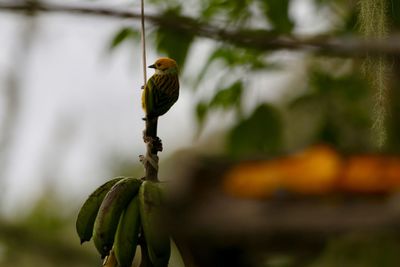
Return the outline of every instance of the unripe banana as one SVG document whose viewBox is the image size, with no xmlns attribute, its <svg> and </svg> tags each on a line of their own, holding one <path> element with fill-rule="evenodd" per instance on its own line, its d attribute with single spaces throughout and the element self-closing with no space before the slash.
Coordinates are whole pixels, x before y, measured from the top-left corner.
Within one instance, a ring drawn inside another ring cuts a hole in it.
<svg viewBox="0 0 400 267">
<path fill-rule="evenodd" d="M 117 177 L 105 183 L 99 187 L 90 195 L 84 203 L 79 212 L 76 222 L 76 230 L 79 236 L 81 244 L 86 241 L 90 240 L 92 236 L 94 223 L 100 206 L 105 196 L 114 184 L 123 179 L 125 177 Z"/>
<path fill-rule="evenodd" d="M 130 267 L 133 261 L 138 241 L 140 226 L 139 201 L 138 196 L 135 196 L 130 202 L 126 209 L 121 216 L 115 237 L 114 245 L 113 249 L 118 263 L 119 267 Z"/>
<path fill-rule="evenodd" d="M 163 205 L 162 207 L 163 201 L 162 192 L 156 182 L 146 181 L 141 186 L 139 192 L 140 216 L 142 226 L 150 260 L 155 267 L 164 267 L 168 266 L 171 251 L 169 235 L 162 223 Z"/>
<path fill-rule="evenodd" d="M 114 242 L 114 239 L 121 214 L 133 197 L 137 195 L 140 186 L 142 182 L 141 180 L 134 178 L 125 178 L 114 185 L 106 195 L 99 209 L 94 226 L 93 238 L 95 246 L 103 258 L 108 254 L 112 247 Z"/>
</svg>

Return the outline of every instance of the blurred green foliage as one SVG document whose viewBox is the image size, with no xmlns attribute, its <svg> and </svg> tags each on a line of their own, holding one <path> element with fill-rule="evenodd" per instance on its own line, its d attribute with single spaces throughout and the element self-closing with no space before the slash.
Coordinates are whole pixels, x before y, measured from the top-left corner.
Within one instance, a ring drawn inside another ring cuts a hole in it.
<svg viewBox="0 0 400 267">
<path fill-rule="evenodd" d="M 328 243 L 326 248 L 310 267 L 325 267 L 348 266 L 355 267 L 359 266 L 366 267 L 392 267 L 400 265 L 400 256 L 398 252 L 400 248 L 400 240 L 394 237 L 394 233 L 374 233 L 365 234 L 359 233 L 354 233 L 334 238 Z"/>
<path fill-rule="evenodd" d="M 289 16 L 289 8 L 290 0 L 268 0 L 270 1 L 261 0 L 261 8 L 264 13 L 266 18 L 268 18 L 270 23 L 272 24 L 273 28 L 277 33 L 282 34 L 291 33 L 294 27 L 294 23 Z"/>
<path fill-rule="evenodd" d="M 121 44 L 124 41 L 131 38 L 133 39 L 137 39 L 140 35 L 138 31 L 134 31 L 132 27 L 123 27 L 118 31 L 112 39 L 110 43 L 110 48 L 111 50 L 115 48 Z"/>
<path fill-rule="evenodd" d="M 197 120 L 201 129 L 206 118 L 208 113 L 214 109 L 219 109 L 228 110 L 233 108 L 236 112 L 236 116 L 241 117 L 241 101 L 243 90 L 243 84 L 241 81 L 237 81 L 227 87 L 218 90 L 218 91 L 209 102 L 198 102 L 196 109 Z"/>
<path fill-rule="evenodd" d="M 338 75 L 333 74 L 331 70 L 336 68 L 335 64 L 330 64 L 324 67 L 320 65 L 311 68 L 309 72 L 309 88 L 302 94 L 293 99 L 289 105 L 289 110 L 293 113 L 297 113 L 303 110 L 307 110 L 311 105 L 315 108 L 314 112 L 318 112 L 320 116 L 318 123 L 317 129 L 313 138 L 315 141 L 327 143 L 347 151 L 360 152 L 371 147 L 371 139 L 369 139 L 369 133 L 372 123 L 372 109 L 367 108 L 373 106 L 373 102 L 371 90 L 359 70 L 351 66 L 342 74 Z"/>
<path fill-rule="evenodd" d="M 169 27 L 164 27 L 161 25 L 155 32 L 156 35 L 155 42 L 157 50 L 167 55 L 171 58 L 175 59 L 182 70 L 185 64 L 187 55 L 192 44 L 194 40 L 194 35 L 188 32 L 177 31 L 172 29 Z M 165 18 L 172 19 L 181 14 L 180 8 L 176 8 L 167 10 L 162 14 Z"/>
<path fill-rule="evenodd" d="M 263 104 L 258 106 L 250 117 L 242 120 L 236 125 L 232 129 L 228 137 L 227 143 L 229 152 L 236 157 L 244 157 L 268 155 L 278 155 L 282 147 L 282 121 L 280 113 L 278 109 L 271 105 Z"/>
<path fill-rule="evenodd" d="M 101 262 L 96 253 L 93 247 L 85 245 L 81 246 L 75 232 L 75 213 L 66 214 L 62 214 L 65 204 L 59 203 L 56 196 L 51 193 L 47 192 L 39 199 L 31 211 L 24 216 L 12 221 L 0 219 L 0 266 L 16 266 L 20 267 L 41 266 L 63 266 L 91 267 L 99 266 Z"/>
<path fill-rule="evenodd" d="M 249 49 L 244 46 L 239 47 L 222 40 L 215 42 L 209 53 L 201 56 L 203 64 L 196 73 L 184 74 L 193 76 L 193 83 L 186 86 L 194 89 L 194 93 L 203 90 L 203 86 L 210 87 L 210 80 L 214 81 L 214 88 L 210 94 L 199 99 L 193 110 L 201 131 L 215 110 L 234 111 L 236 120 L 231 126 L 226 145 L 226 152 L 237 156 L 264 153 L 271 155 L 316 143 L 329 143 L 345 151 L 369 151 L 375 149 L 371 128 L 373 123 L 374 92 L 366 81 L 366 76 L 361 73 L 362 60 L 356 59 L 323 57 L 303 52 L 303 60 L 298 60 L 304 70 L 297 78 L 304 80 L 303 84 L 289 84 L 285 94 L 272 105 L 279 109 L 261 112 L 257 105 L 252 106 L 253 111 L 247 109 L 243 110 L 243 104 L 252 88 L 263 88 L 257 77 L 276 71 L 285 71 L 287 64 L 284 59 L 278 61 L 274 52 Z M 219 0 L 195 1 L 171 0 L 159 1 L 153 0 L 148 3 L 170 20 L 192 17 L 200 23 L 217 26 L 222 29 L 244 33 L 241 37 L 252 36 L 256 37 L 295 35 L 296 22 L 293 16 L 293 0 L 245 0 L 237 1 Z M 313 0 L 316 10 L 324 10 L 330 25 L 321 35 L 358 35 L 358 8 L 357 1 L 334 0 L 336 1 Z M 152 28 L 154 48 L 162 54 L 175 58 L 183 69 L 188 58 L 196 55 L 190 54 L 190 49 L 196 41 L 196 32 L 181 32 L 162 26 Z M 395 116 L 390 116 L 387 123 L 389 138 L 384 150 L 388 151 L 400 146 L 395 136 L 399 132 Z M 396 11 L 400 4 L 400 0 L 394 0 L 389 3 L 388 17 L 393 32 L 400 26 L 399 17 Z M 124 36 L 123 32 L 118 32 L 114 38 L 113 47 L 122 42 Z M 265 139 L 260 148 L 254 144 L 260 144 L 261 135 Z M 395 108 L 398 101 L 393 101 L 391 109 Z M 274 90 L 273 86 L 263 90 Z M 391 87 L 396 87 L 398 83 L 393 83 Z M 261 102 L 271 102 L 266 98 Z M 254 138 L 248 138 L 251 132 Z M 392 99 L 399 99 L 398 94 Z M 246 138 L 238 138 L 243 134 Z"/>
</svg>

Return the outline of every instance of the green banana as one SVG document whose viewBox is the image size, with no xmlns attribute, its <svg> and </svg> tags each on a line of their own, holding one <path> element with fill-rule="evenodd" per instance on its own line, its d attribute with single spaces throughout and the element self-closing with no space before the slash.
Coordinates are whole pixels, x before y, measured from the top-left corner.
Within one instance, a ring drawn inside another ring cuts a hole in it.
<svg viewBox="0 0 400 267">
<path fill-rule="evenodd" d="M 128 205 L 132 198 L 137 195 L 142 182 L 140 179 L 132 178 L 125 178 L 114 185 L 106 195 L 100 207 L 95 221 L 93 235 L 94 244 L 103 258 L 108 255 L 113 245 L 115 235 L 120 218 L 123 211 Z"/>
<path fill-rule="evenodd" d="M 115 237 L 114 245 L 113 249 L 118 263 L 119 267 L 130 267 L 134 258 L 138 241 L 140 226 L 139 201 L 138 196 L 135 196 L 130 202 L 126 209 L 121 216 Z"/>
<path fill-rule="evenodd" d="M 89 196 L 81 208 L 77 217 L 76 224 L 76 230 L 80 239 L 81 244 L 85 242 L 90 240 L 92 236 L 94 223 L 100 206 L 105 196 L 114 184 L 123 179 L 125 177 L 117 177 L 105 183 L 99 187 L 91 194 Z"/>
<path fill-rule="evenodd" d="M 163 200 L 162 192 L 159 187 L 157 182 L 144 181 L 140 187 L 139 194 L 140 218 L 150 260 L 155 267 L 166 267 L 169 261 L 171 249 L 169 235 L 161 223 L 162 219 L 163 206 L 162 208 Z"/>
</svg>

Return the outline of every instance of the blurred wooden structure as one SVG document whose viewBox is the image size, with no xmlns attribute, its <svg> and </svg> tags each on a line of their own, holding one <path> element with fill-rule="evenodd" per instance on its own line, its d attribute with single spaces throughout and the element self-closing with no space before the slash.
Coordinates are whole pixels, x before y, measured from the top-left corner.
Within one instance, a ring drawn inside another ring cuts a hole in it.
<svg viewBox="0 0 400 267">
<path fill-rule="evenodd" d="M 307 260 L 321 251 L 329 238 L 350 232 L 365 233 L 400 230 L 400 198 L 397 193 L 400 183 L 400 158 L 395 156 L 373 155 L 362 155 L 342 156 L 328 147 L 316 147 L 287 157 L 270 160 L 253 160 L 241 162 L 229 162 L 216 159 L 204 159 L 185 157 L 186 161 L 178 162 L 186 170 L 171 195 L 170 208 L 170 215 L 171 228 L 178 242 L 183 242 L 193 256 L 197 266 L 259 266 L 262 259 L 255 255 L 272 255 L 278 253 L 291 253 L 297 255 L 297 266 L 303 266 Z"/>
</svg>

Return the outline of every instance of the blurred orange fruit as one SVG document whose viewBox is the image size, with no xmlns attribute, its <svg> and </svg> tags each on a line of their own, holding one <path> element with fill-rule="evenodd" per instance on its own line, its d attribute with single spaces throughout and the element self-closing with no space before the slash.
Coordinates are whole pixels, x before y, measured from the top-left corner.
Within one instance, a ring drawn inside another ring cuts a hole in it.
<svg viewBox="0 0 400 267">
<path fill-rule="evenodd" d="M 397 190 L 400 186 L 400 159 L 392 157 L 388 157 L 376 155 L 361 155 L 359 156 L 355 156 L 349 157 L 343 170 L 342 175 L 339 180 L 339 190 L 360 193 L 385 193 Z"/>
<path fill-rule="evenodd" d="M 235 166 L 226 173 L 224 177 L 224 189 L 229 193 L 235 196 L 248 197 L 268 197 L 282 190 L 304 194 L 321 194 L 329 192 L 333 190 L 340 169 L 341 163 L 340 158 L 334 150 L 326 146 L 316 146 L 295 155 L 288 157 L 270 161 L 257 161 L 241 163 Z"/>
<path fill-rule="evenodd" d="M 253 198 L 270 197 L 282 191 L 305 195 L 318 195 L 330 193 L 365 193 L 369 194 L 382 193 L 388 193 L 400 190 L 400 157 L 377 155 L 357 155 L 348 157 L 342 159 L 337 152 L 327 146 L 320 145 L 308 149 L 293 155 L 273 160 L 244 162 L 236 165 L 229 170 L 225 174 L 223 178 L 223 186 L 225 191 L 232 195 L 240 197 L 249 197 Z"/>
</svg>

